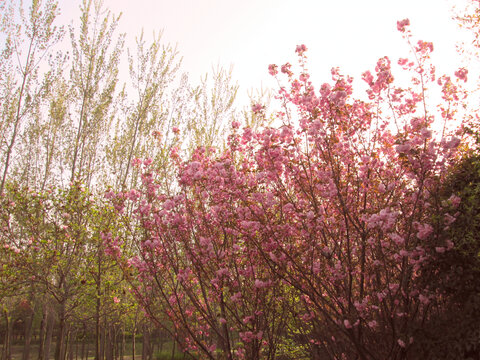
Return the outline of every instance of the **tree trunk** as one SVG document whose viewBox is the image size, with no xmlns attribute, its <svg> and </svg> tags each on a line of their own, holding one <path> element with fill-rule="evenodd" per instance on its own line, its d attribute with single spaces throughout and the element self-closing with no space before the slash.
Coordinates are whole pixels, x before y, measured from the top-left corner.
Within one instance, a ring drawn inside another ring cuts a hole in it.
<svg viewBox="0 0 480 360">
<path fill-rule="evenodd" d="M 109 326 L 108 331 L 106 328 L 105 331 L 105 359 L 107 360 L 111 360 L 113 359 L 112 348 L 112 338 L 111 329 Z"/>
<path fill-rule="evenodd" d="M 100 335 L 99 342 L 100 340 L 99 347 L 99 356 L 98 360 L 104 360 L 105 350 L 104 344 L 105 342 L 105 330 L 101 325 L 100 330 Z"/>
<path fill-rule="evenodd" d="M 135 335 L 136 337 L 136 323 L 135 325 L 132 334 L 132 360 L 135 360 L 136 344 Z"/>
<path fill-rule="evenodd" d="M 50 351 L 53 334 L 54 323 L 55 321 L 54 316 L 51 312 L 49 308 L 47 306 L 46 311 L 46 326 L 45 343 L 44 347 L 43 356 L 42 354 L 44 360 L 49 360 L 50 356 Z"/>
<path fill-rule="evenodd" d="M 5 309 L 3 310 L 6 326 L 6 330 L 4 340 L 2 356 L 1 355 L 2 360 L 11 360 L 11 342 L 13 326 L 13 322 L 10 318 L 7 310 Z"/>
<path fill-rule="evenodd" d="M 123 325 L 122 331 L 122 335 L 121 333 L 122 338 L 121 338 L 120 355 L 120 360 L 124 360 L 125 344 L 125 328 Z"/>
<path fill-rule="evenodd" d="M 70 327 L 67 323 L 65 326 L 65 334 L 66 334 L 64 343 L 63 352 L 63 360 L 70 360 L 68 354 L 69 356 L 69 352 L 72 336 L 71 332 Z"/>
<path fill-rule="evenodd" d="M 77 331 L 73 330 L 71 332 L 70 330 L 69 341 L 69 346 L 68 359 L 70 360 L 74 360 L 74 348 L 76 344 L 76 332 Z"/>
<path fill-rule="evenodd" d="M 158 339 L 158 351 L 160 354 L 163 350 L 163 347 L 164 343 L 163 334 L 160 334 L 159 338 Z"/>
<path fill-rule="evenodd" d="M 39 339 L 38 360 L 44 360 L 44 352 L 46 334 L 47 322 L 47 313 L 48 309 L 46 304 L 43 305 L 43 310 L 42 319 L 40 325 Z"/>
<path fill-rule="evenodd" d="M 173 338 L 172 349 L 171 360 L 174 360 L 175 358 L 175 352 L 176 342 L 175 338 Z"/>
<path fill-rule="evenodd" d="M 29 360 L 30 354 L 30 348 L 32 336 L 32 332 L 34 313 L 34 309 L 29 309 L 28 313 L 25 315 L 24 320 L 24 346 L 22 356 L 22 360 Z"/>
<path fill-rule="evenodd" d="M 150 341 L 148 328 L 146 324 L 143 325 L 142 348 L 142 360 L 149 360 L 150 346 Z"/>
<path fill-rule="evenodd" d="M 107 344 L 107 318 L 105 312 L 103 315 L 103 325 L 101 331 L 101 345 L 100 352 L 101 360 L 105 359 L 105 355 Z"/>
<path fill-rule="evenodd" d="M 114 360 L 118 360 L 118 338 L 117 334 L 118 334 L 116 326 L 112 326 L 111 328 L 112 334 L 112 359 Z"/>
<path fill-rule="evenodd" d="M 95 320 L 95 360 L 99 360 L 103 359 L 103 351 L 101 343 L 102 343 L 101 338 L 101 334 L 103 329 L 101 329 L 101 298 L 102 294 L 101 289 L 102 274 L 101 259 L 101 246 L 98 247 L 97 256 L 98 262 L 96 278 L 96 297 Z M 74 174 L 72 171 L 72 178 Z"/>
<path fill-rule="evenodd" d="M 75 341 L 75 360 L 78 360 L 78 341 Z"/>
<path fill-rule="evenodd" d="M 65 331 L 66 331 L 65 327 L 66 323 L 65 318 L 65 305 L 63 302 L 60 306 L 59 317 L 59 327 L 55 352 L 55 360 L 65 360 L 64 356 L 65 350 Z"/>
<path fill-rule="evenodd" d="M 87 338 L 85 333 L 82 340 L 81 351 L 80 359 L 83 360 L 85 357 L 85 346 L 86 340 Z"/>
</svg>

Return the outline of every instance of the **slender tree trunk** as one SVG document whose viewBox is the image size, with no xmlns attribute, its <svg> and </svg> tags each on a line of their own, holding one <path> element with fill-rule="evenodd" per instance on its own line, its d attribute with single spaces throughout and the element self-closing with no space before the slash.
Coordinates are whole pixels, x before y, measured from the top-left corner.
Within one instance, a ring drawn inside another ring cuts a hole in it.
<svg viewBox="0 0 480 360">
<path fill-rule="evenodd" d="M 97 291 L 96 309 L 95 318 L 95 360 L 100 360 L 101 342 L 101 334 L 100 313 L 100 296 Z"/>
<path fill-rule="evenodd" d="M 7 310 L 3 308 L 3 312 L 5 320 L 6 326 L 6 330 L 4 340 L 2 356 L 2 360 L 11 360 L 11 341 L 12 337 L 13 323 L 10 318 Z"/>
<path fill-rule="evenodd" d="M 105 312 L 103 315 L 103 325 L 101 331 L 101 347 L 100 352 L 101 360 L 105 359 L 105 355 L 107 343 L 107 318 Z"/>
<path fill-rule="evenodd" d="M 78 341 L 75 341 L 75 360 L 78 360 Z"/>
<path fill-rule="evenodd" d="M 105 329 L 102 327 L 100 327 L 100 331 L 99 346 L 99 360 L 104 360 L 105 350 L 104 345 L 105 339 Z"/>
<path fill-rule="evenodd" d="M 135 315 L 134 329 L 133 327 L 132 336 L 132 360 L 135 360 L 136 345 L 136 341 L 135 336 L 136 338 L 137 319 Z"/>
<path fill-rule="evenodd" d="M 125 327 L 123 324 L 122 331 L 121 336 L 122 336 L 121 340 L 120 353 L 120 360 L 124 360 L 125 346 Z"/>
<path fill-rule="evenodd" d="M 43 306 L 42 321 L 41 319 L 39 338 L 39 339 L 38 360 L 44 360 L 44 350 L 45 346 L 46 334 L 47 323 L 48 317 L 48 309 L 46 303 Z"/>
<path fill-rule="evenodd" d="M 142 344 L 142 360 L 148 360 L 149 355 L 150 351 L 150 344 L 149 333 L 148 328 L 146 324 L 143 325 Z"/>
<path fill-rule="evenodd" d="M 154 346 L 154 344 L 151 332 L 149 332 L 149 349 L 148 347 L 149 352 L 148 356 L 149 360 L 153 360 Z"/>
<path fill-rule="evenodd" d="M 51 312 L 49 308 L 47 306 L 46 311 L 46 328 L 45 341 L 45 345 L 43 355 L 43 359 L 45 360 L 49 360 L 50 356 L 50 351 L 53 334 L 54 323 L 55 321 L 54 316 Z"/>
<path fill-rule="evenodd" d="M 108 330 L 106 327 L 105 332 L 105 343 L 104 341 L 105 347 L 104 345 L 105 351 L 105 359 L 108 360 L 112 360 L 112 350 L 111 346 L 112 342 L 111 335 L 111 330 L 109 326 Z"/>
<path fill-rule="evenodd" d="M 112 328 L 112 356 L 113 360 L 118 360 L 118 334 L 117 327 L 112 325 L 111 330 Z"/>
<path fill-rule="evenodd" d="M 163 350 L 164 341 L 163 336 L 164 335 L 160 334 L 158 342 L 158 351 L 160 354 Z"/>
<path fill-rule="evenodd" d="M 74 349 L 76 346 L 76 331 L 75 329 L 69 331 L 69 335 L 68 340 L 69 338 L 68 345 L 68 359 L 70 360 L 74 360 Z"/>
<path fill-rule="evenodd" d="M 69 355 L 69 350 L 71 342 L 71 332 L 69 328 L 66 328 L 66 333 L 63 352 L 63 359 L 66 360 L 70 360 L 68 356 L 66 355 Z"/>
<path fill-rule="evenodd" d="M 32 332 L 34 313 L 34 309 L 29 309 L 29 311 L 26 315 L 24 319 L 25 328 L 24 331 L 24 346 L 22 356 L 22 360 L 29 360 L 30 354 L 31 342 L 32 336 Z"/>
<path fill-rule="evenodd" d="M 96 278 L 97 276 L 96 283 L 96 293 L 97 299 L 96 297 L 95 320 L 95 337 L 96 335 L 95 342 L 95 360 L 99 360 L 103 359 L 103 354 L 101 354 L 101 331 L 102 333 L 101 324 L 101 294 L 102 296 L 101 289 L 101 279 L 102 281 L 101 274 L 102 269 L 101 266 L 101 248 L 99 245 L 97 254 L 98 264 Z"/>
<path fill-rule="evenodd" d="M 135 360 L 136 345 L 135 334 L 136 336 L 135 331 L 134 331 L 132 335 L 132 360 Z"/>
<path fill-rule="evenodd" d="M 85 357 L 85 349 L 86 341 L 87 338 L 84 334 L 82 341 L 81 350 L 81 354 L 80 356 L 81 360 L 83 360 Z"/>
<path fill-rule="evenodd" d="M 174 360 L 175 356 L 176 341 L 174 337 L 173 341 L 172 348 L 171 360 Z"/>
<path fill-rule="evenodd" d="M 60 306 L 59 319 L 59 328 L 58 332 L 56 348 L 55 353 L 55 360 L 66 360 L 64 359 L 65 347 L 65 336 L 66 328 L 65 330 L 66 325 L 65 316 L 65 305 L 63 302 Z"/>
</svg>

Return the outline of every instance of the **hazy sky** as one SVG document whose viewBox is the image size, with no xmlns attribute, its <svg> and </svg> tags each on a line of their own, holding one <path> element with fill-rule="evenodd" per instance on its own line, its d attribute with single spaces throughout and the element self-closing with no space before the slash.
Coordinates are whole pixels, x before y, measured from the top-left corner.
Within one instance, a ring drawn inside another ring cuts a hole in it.
<svg viewBox="0 0 480 360">
<path fill-rule="evenodd" d="M 155 31 L 164 30 L 163 41 L 178 45 L 178 49 L 183 57 L 183 70 L 190 73 L 190 78 L 194 81 L 217 64 L 227 67 L 234 65 L 233 77 L 240 83 L 242 95 L 249 89 L 276 85 L 266 71 L 269 63 L 283 64 L 288 61 L 295 63 L 295 45 L 304 43 L 308 46 L 309 68 L 319 82 L 328 80 L 331 67 L 340 66 L 343 71 L 357 78 L 367 69 L 373 69 L 378 58 L 387 55 L 394 60 L 407 53 L 408 48 L 396 29 L 396 21 L 409 17 L 412 24 L 411 28 L 416 38 L 435 42 L 435 59 L 441 69 L 442 65 L 451 66 L 455 53 L 455 41 L 460 37 L 456 24 L 451 18 L 452 0 L 277 0 L 105 0 L 105 5 L 114 13 L 123 13 L 120 24 L 120 31 L 127 33 L 127 44 L 133 44 L 134 38 L 143 28 L 147 37 Z M 79 0 L 59 0 L 63 19 L 74 19 L 77 24 Z"/>
</svg>

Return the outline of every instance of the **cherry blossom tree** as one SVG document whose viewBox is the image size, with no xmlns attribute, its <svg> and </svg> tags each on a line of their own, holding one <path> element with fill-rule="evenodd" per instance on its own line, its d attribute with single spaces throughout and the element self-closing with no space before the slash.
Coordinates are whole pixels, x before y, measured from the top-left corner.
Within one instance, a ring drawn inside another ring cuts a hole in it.
<svg viewBox="0 0 480 360">
<path fill-rule="evenodd" d="M 413 59 L 400 59 L 398 71 L 411 77 L 410 88 L 396 86 L 391 60 L 386 57 L 379 59 L 373 72 L 367 71 L 361 76 L 368 86 L 365 100 L 354 96 L 352 78 L 332 68 L 332 81 L 315 89 L 306 68 L 306 45 L 296 46 L 300 69 L 296 77 L 290 64 L 269 66 L 270 75 L 286 77 L 288 85 L 280 88 L 278 97 L 284 105 L 277 114 L 277 126 L 254 131 L 233 120 L 227 149 L 218 154 L 201 148 L 186 162 L 171 153 L 177 164 L 179 191 L 173 196 L 162 193 L 155 181 L 155 172 L 148 159 L 143 162 L 142 188 L 108 196 L 121 213 L 127 202 L 134 202 L 141 231 L 137 233 L 138 255 L 128 259 L 121 257 L 121 239 L 108 238 L 107 247 L 128 272 L 136 271 L 140 282 L 134 291 L 147 315 L 159 326 L 169 328 L 185 350 L 198 357 L 212 359 L 272 359 L 280 355 L 290 358 L 367 359 L 404 359 L 414 357 L 419 335 L 427 322 L 442 311 L 442 294 L 419 280 L 423 267 L 432 257 L 449 252 L 455 245 L 453 239 L 443 236 L 456 219 L 460 197 L 440 191 L 451 168 L 461 156 L 463 129 L 457 120 L 457 110 L 466 96 L 461 84 L 467 80 L 468 70 L 457 69 L 452 76 L 437 76 L 430 60 L 433 44 L 423 41 L 413 42 L 408 20 L 398 21 L 397 27 L 411 46 Z M 427 92 L 437 90 L 442 94 L 442 101 L 436 108 L 428 103 Z"/>
</svg>

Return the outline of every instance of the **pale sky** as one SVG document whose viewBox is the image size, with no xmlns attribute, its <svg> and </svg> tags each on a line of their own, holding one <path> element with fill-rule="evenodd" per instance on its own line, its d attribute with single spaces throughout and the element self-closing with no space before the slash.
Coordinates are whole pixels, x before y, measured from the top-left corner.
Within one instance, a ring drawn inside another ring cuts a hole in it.
<svg viewBox="0 0 480 360">
<path fill-rule="evenodd" d="M 233 76 L 239 83 L 241 100 L 249 89 L 261 87 L 276 87 L 275 83 L 268 74 L 267 68 L 270 63 L 282 64 L 288 61 L 295 64 L 296 58 L 294 52 L 296 44 L 305 44 L 308 48 L 309 67 L 314 79 L 323 82 L 329 80 L 330 70 L 333 66 L 339 66 L 345 73 L 359 79 L 363 71 L 373 69 L 378 58 L 387 55 L 394 61 L 408 53 L 408 47 L 396 28 L 396 21 L 406 18 L 411 20 L 411 28 L 415 38 L 435 42 L 434 60 L 440 70 L 451 70 L 452 63 L 458 61 L 455 55 L 455 43 L 462 36 L 452 18 L 452 0 L 259 0 L 105 0 L 105 4 L 114 14 L 123 13 L 119 31 L 127 33 L 127 45 L 133 46 L 135 37 L 143 29 L 147 37 L 155 31 L 164 30 L 163 41 L 176 44 L 183 58 L 182 70 L 190 74 L 190 79 L 195 82 L 216 63 L 228 69 L 233 63 Z M 62 11 L 62 21 L 74 20 L 78 25 L 78 0 L 58 0 Z M 461 8 L 464 1 L 455 1 Z"/>
</svg>

